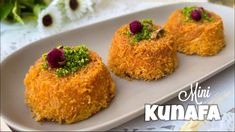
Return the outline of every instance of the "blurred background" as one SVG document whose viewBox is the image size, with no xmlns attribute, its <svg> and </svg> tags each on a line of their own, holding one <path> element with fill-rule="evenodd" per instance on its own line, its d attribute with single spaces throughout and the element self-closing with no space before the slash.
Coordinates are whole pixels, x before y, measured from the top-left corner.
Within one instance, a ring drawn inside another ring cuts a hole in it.
<svg viewBox="0 0 235 132">
<path fill-rule="evenodd" d="M 154 7 L 172 3 L 185 2 L 210 2 L 227 6 L 234 7 L 234 0 L 168 0 L 73 0 L 81 3 L 81 8 L 72 8 L 69 4 L 69 0 L 64 1 L 62 0 L 0 0 L 0 15 L 1 21 L 0 25 L 1 35 L 1 59 L 5 58 L 8 55 L 17 49 L 29 43 L 51 35 L 69 30 L 100 21 L 115 17 L 129 13 Z M 15 39 L 7 39 L 12 37 L 13 35 Z M 51 17 L 45 16 L 49 13 Z M 54 22 L 52 24 L 48 25 L 50 22 Z M 47 26 L 43 25 L 47 23 Z"/>
<path fill-rule="evenodd" d="M 210 0 L 208 1 L 216 4 L 220 4 L 232 7 L 234 7 L 234 0 Z"/>
<path fill-rule="evenodd" d="M 234 8 L 234 0 L 76 0 L 77 2 L 81 2 L 82 8 L 77 8 L 76 4 L 72 6 L 67 2 L 71 0 L 0 0 L 0 15 L 1 21 L 0 25 L 1 53 L 1 60 L 16 50 L 32 42 L 51 35 L 73 29 L 89 24 L 104 20 L 123 15 L 125 14 L 163 5 L 181 2 L 208 2 L 228 6 Z M 113 130 L 123 130 L 131 124 L 133 128 L 138 127 L 141 123 L 142 117 L 138 117 L 140 118 L 135 119 L 137 123 L 127 123 Z M 6 124 L 1 119 L 1 131 L 10 130 Z M 171 130 L 172 126 L 168 125 L 168 129 L 166 130 Z M 130 129 L 134 131 L 136 129 Z"/>
</svg>

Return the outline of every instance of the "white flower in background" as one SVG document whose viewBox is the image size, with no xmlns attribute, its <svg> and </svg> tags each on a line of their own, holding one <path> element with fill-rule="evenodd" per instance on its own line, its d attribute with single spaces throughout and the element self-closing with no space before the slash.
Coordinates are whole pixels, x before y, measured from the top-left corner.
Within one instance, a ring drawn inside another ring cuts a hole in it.
<svg viewBox="0 0 235 132">
<path fill-rule="evenodd" d="M 38 22 L 38 26 L 39 30 L 49 34 L 56 32 L 58 32 L 60 27 L 61 26 L 63 21 L 63 17 L 60 10 L 59 10 L 57 6 L 48 6 L 46 9 L 42 10 L 40 14 L 39 13 Z"/>
<path fill-rule="evenodd" d="M 64 22 L 66 22 L 68 17 L 67 18 L 65 7 L 65 1 L 69 1 L 67 0 L 53 0 L 50 4 L 50 6 L 56 6 L 60 11 L 63 19 L 61 20 Z"/>
<path fill-rule="evenodd" d="M 92 6 L 93 6 L 94 3 L 90 0 L 86 0 L 88 11 L 93 12 L 94 11 Z"/>
<path fill-rule="evenodd" d="M 82 17 L 83 15 L 89 11 L 93 11 L 92 4 L 93 4 L 91 0 L 64 0 L 64 2 L 65 6 L 64 4 L 66 14 L 69 19 L 72 20 L 78 19 Z"/>
<path fill-rule="evenodd" d="M 66 22 L 66 18 L 69 18 L 69 20 L 75 20 L 81 18 L 85 13 L 89 12 L 93 12 L 93 2 L 90 0 L 53 0 L 47 8 L 41 11 L 38 18 L 38 26 L 39 30 L 47 34 L 50 34 L 55 33 L 59 31 L 61 27 L 63 22 Z"/>
</svg>

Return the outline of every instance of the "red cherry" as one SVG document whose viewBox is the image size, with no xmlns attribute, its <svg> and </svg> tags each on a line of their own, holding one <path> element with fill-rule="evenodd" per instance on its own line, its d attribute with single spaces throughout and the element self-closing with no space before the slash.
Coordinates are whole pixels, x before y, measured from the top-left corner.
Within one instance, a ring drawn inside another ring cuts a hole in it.
<svg viewBox="0 0 235 132">
<path fill-rule="evenodd" d="M 196 21 L 202 20 L 201 19 L 201 12 L 199 10 L 195 10 L 191 12 L 191 18 Z"/>
<path fill-rule="evenodd" d="M 47 58 L 46 58 L 50 67 L 53 68 L 58 68 L 62 66 L 63 66 L 64 63 L 62 62 L 65 62 L 65 58 L 64 51 L 63 49 L 59 49 L 55 48 L 53 49 L 47 54 Z"/>
<path fill-rule="evenodd" d="M 129 24 L 130 30 L 132 34 L 136 34 L 142 31 L 142 26 L 141 22 L 140 22 L 136 20 L 134 21 L 133 21 Z"/>
</svg>

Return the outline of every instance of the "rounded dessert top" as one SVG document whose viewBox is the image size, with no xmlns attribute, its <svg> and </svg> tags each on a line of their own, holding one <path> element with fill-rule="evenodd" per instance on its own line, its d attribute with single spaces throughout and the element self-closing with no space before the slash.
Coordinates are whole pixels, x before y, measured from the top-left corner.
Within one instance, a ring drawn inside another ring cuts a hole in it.
<svg viewBox="0 0 235 132">
<path fill-rule="evenodd" d="M 184 16 L 186 21 L 206 21 L 210 22 L 214 20 L 213 19 L 211 15 L 212 14 L 207 11 L 202 7 L 199 7 L 193 6 L 191 7 L 184 7 L 182 10 L 182 12 Z"/>
<path fill-rule="evenodd" d="M 127 31 L 124 33 L 129 37 L 131 41 L 130 44 L 136 45 L 134 44 L 136 44 L 142 40 L 158 39 L 159 38 L 163 35 L 164 31 L 160 26 L 158 26 L 154 25 L 152 20 L 148 19 L 146 19 L 139 21 L 140 20 L 135 20 L 129 23 L 129 27 Z"/>
<path fill-rule="evenodd" d="M 65 46 L 59 46 L 55 48 L 54 48 L 49 52 L 42 55 L 44 62 L 42 65 L 42 69 L 53 70 L 55 70 L 56 75 L 59 77 L 65 76 L 69 74 L 74 73 L 81 68 L 87 64 L 88 64 L 90 59 L 88 50 L 84 45 L 80 45 L 80 46 L 71 47 Z"/>
</svg>

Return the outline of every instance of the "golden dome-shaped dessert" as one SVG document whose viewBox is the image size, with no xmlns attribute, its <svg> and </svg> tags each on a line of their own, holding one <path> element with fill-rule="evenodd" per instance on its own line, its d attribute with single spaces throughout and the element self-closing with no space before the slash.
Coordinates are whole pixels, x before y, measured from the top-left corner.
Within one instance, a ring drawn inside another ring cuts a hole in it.
<svg viewBox="0 0 235 132">
<path fill-rule="evenodd" d="M 69 47 L 55 48 L 38 59 L 34 65 L 30 67 L 30 68 L 24 79 L 25 89 L 25 100 L 27 104 L 31 109 L 34 117 L 36 121 L 41 121 L 46 120 L 53 121 L 61 123 L 72 123 L 78 121 L 83 120 L 89 117 L 103 109 L 109 106 L 111 100 L 114 96 L 115 86 L 109 72 L 99 56 L 94 52 L 89 50 L 83 46 L 78 46 L 71 48 Z"/>
<path fill-rule="evenodd" d="M 176 11 L 172 13 L 168 19 L 168 20 L 165 25 L 165 29 L 174 36 L 176 45 L 178 51 L 188 55 L 191 55 L 196 54 L 202 56 L 210 56 L 214 55 L 218 53 L 222 50 L 225 45 L 223 23 L 221 17 L 213 12 L 208 11 L 201 7 L 184 7 L 186 8 L 176 10 Z"/>
<path fill-rule="evenodd" d="M 128 24 L 126 24 L 120 27 L 115 33 L 113 37 L 111 47 L 109 51 L 108 62 L 108 66 L 111 70 L 113 72 L 117 75 L 123 77 L 135 79 L 152 80 L 159 79 L 172 73 L 175 69 L 177 65 L 177 61 L 176 48 L 174 42 L 173 37 L 169 34 L 161 27 L 153 24 L 152 20 L 144 20 L 140 21 L 136 20 Z"/>
</svg>

